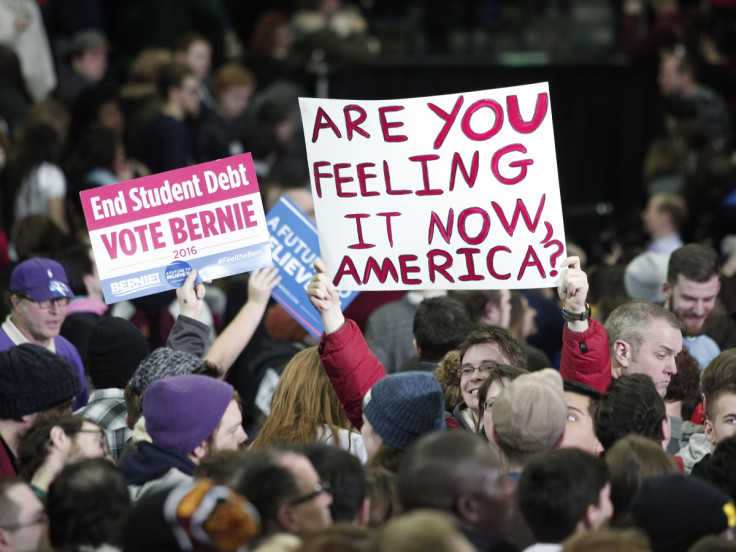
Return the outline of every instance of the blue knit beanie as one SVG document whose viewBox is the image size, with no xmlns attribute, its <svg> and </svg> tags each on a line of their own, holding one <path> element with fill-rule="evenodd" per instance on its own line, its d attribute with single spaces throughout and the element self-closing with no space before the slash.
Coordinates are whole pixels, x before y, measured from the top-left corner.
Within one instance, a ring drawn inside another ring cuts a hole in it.
<svg viewBox="0 0 736 552">
<path fill-rule="evenodd" d="M 215 431 L 233 397 L 234 389 L 230 384 L 211 377 L 200 375 L 179 375 L 161 379 L 149 384 L 143 395 L 143 413 L 146 423 L 146 429 L 154 444 L 164 447 L 183 455 L 189 454 Z"/>
<path fill-rule="evenodd" d="M 375 431 L 386 444 L 403 451 L 416 439 L 427 433 L 446 429 L 444 396 L 438 381 L 433 374 L 425 372 L 402 372 L 385 377 L 374 384 L 363 399 L 363 413 Z"/>
</svg>

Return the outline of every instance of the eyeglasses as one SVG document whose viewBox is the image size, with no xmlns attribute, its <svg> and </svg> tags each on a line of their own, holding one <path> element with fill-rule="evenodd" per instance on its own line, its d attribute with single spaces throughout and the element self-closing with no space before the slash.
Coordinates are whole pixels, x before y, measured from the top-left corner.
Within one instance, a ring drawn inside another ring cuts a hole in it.
<svg viewBox="0 0 736 552">
<path fill-rule="evenodd" d="M 466 365 L 457 369 L 457 374 L 460 378 L 472 376 L 476 370 L 480 372 L 481 376 L 486 377 L 494 370 L 500 368 L 509 368 L 512 366 L 505 364 L 500 364 L 487 362 L 480 364 L 477 368 L 470 365 Z"/>
<path fill-rule="evenodd" d="M 70 302 L 70 297 L 59 297 L 41 302 L 38 302 L 32 299 L 29 295 L 25 294 L 17 294 L 19 298 L 35 303 L 43 310 L 50 310 L 52 302 L 56 307 L 67 306 Z"/>
<path fill-rule="evenodd" d="M 324 492 L 328 492 L 331 486 L 329 482 L 325 481 L 321 481 L 314 486 L 314 491 L 304 496 L 295 499 L 288 502 L 287 505 L 292 507 L 309 501 L 313 499 L 319 495 Z"/>
<path fill-rule="evenodd" d="M 14 524 L 12 525 L 2 526 L 3 529 L 9 531 L 16 531 L 25 528 L 37 525 L 44 524 L 48 523 L 48 518 L 46 512 L 40 512 L 36 518 L 28 522 Z"/>
<path fill-rule="evenodd" d="M 80 429 L 75 433 L 86 433 L 95 434 L 99 435 L 99 444 L 102 449 L 106 451 L 108 450 L 108 446 L 107 439 L 105 432 L 101 429 Z"/>
</svg>

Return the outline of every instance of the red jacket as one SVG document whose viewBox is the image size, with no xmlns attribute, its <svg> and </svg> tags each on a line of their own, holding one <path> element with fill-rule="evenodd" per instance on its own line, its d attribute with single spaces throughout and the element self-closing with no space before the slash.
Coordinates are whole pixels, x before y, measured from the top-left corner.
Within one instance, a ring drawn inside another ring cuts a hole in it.
<svg viewBox="0 0 736 552">
<path fill-rule="evenodd" d="M 337 331 L 328 335 L 323 334 L 319 350 L 322 362 L 339 399 L 350 421 L 356 428 L 360 429 L 362 425 L 362 398 L 374 384 L 387 375 L 382 365 L 370 350 L 357 324 L 347 318 L 345 324 Z"/>
<path fill-rule="evenodd" d="M 589 328 L 583 332 L 573 332 L 565 325 L 563 332 L 563 342 L 560 372 L 563 379 L 587 384 L 601 392 L 605 392 L 612 379 L 608 336 L 603 325 L 593 319 L 589 319 Z"/>
</svg>

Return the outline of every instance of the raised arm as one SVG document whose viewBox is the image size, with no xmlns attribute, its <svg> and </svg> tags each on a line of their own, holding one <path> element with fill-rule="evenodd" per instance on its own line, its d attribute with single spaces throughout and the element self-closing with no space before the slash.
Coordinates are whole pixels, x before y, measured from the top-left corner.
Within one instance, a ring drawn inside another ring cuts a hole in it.
<svg viewBox="0 0 736 552">
<path fill-rule="evenodd" d="M 586 301 L 589 287 L 587 275 L 580 267 L 580 261 L 579 257 L 573 256 L 564 260 L 560 267 L 567 267 L 561 284 L 558 289 L 558 293 L 564 309 L 563 316 L 566 320 L 566 327 L 575 332 L 583 332 L 589 328 L 589 323 L 587 315 L 583 320 L 570 320 L 576 315 L 581 317 L 586 314 L 587 305 Z"/>
<path fill-rule="evenodd" d="M 316 261 L 314 265 L 316 273 L 308 285 L 307 291 L 310 301 L 320 314 L 324 328 L 324 332 L 319 349 L 322 362 L 341 403 L 352 424 L 359 429 L 362 425 L 362 398 L 374 383 L 387 375 L 382 365 L 369 349 L 360 329 L 352 320 L 345 319 L 340 308 L 339 295 L 326 273 L 325 265 L 320 261 Z"/>
<path fill-rule="evenodd" d="M 310 301 L 320 314 L 326 336 L 339 330 L 344 325 L 346 320 L 341 310 L 339 298 L 339 293 L 327 275 L 325 265 L 320 259 L 314 262 L 314 268 L 316 273 L 308 285 L 307 291 Z"/>
<path fill-rule="evenodd" d="M 197 274 L 197 270 L 191 270 L 182 286 L 176 289 L 177 300 L 180 313 L 175 322 L 168 337 L 166 346 L 172 349 L 187 352 L 200 357 L 204 355 L 208 345 L 211 331 L 208 325 L 199 321 L 198 319 L 202 311 L 205 292 L 205 287 L 202 283 L 194 284 Z"/>
<path fill-rule="evenodd" d="M 217 338 L 210 348 L 205 358 L 220 369 L 220 377 L 224 377 L 234 362 L 249 342 L 256 330 L 265 312 L 271 292 L 279 283 L 281 279 L 275 266 L 270 266 L 261 269 L 257 269 L 251 272 L 248 282 L 248 300 L 233 319 Z"/>
<path fill-rule="evenodd" d="M 563 332 L 563 343 L 560 373 L 564 379 L 588 384 L 603 393 L 611 382 L 610 355 L 607 335 L 602 324 L 589 318 L 590 312 L 586 301 L 589 287 L 586 273 L 580 267 L 579 257 L 570 257 L 562 263 L 561 267 L 567 267 L 558 291 L 560 299 L 563 303 L 563 316 L 566 320 Z"/>
</svg>

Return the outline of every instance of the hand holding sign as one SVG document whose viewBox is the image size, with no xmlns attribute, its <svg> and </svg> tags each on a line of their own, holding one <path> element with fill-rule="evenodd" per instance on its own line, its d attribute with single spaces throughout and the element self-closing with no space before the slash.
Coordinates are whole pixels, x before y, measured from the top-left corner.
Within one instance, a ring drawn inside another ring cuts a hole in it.
<svg viewBox="0 0 736 552">
<path fill-rule="evenodd" d="M 340 306 L 339 294 L 333 283 L 326 273 L 326 267 L 322 261 L 318 260 L 313 265 L 316 273 L 310 281 L 307 290 L 308 295 L 311 303 L 320 313 L 325 333 L 329 334 L 338 330 L 345 322 Z"/>
<path fill-rule="evenodd" d="M 586 302 L 589 286 L 586 273 L 580 267 L 580 258 L 573 256 L 564 260 L 560 267 L 568 267 L 564 272 L 561 284 L 558 289 L 559 298 L 563 301 L 565 311 L 572 313 L 582 313 L 586 311 Z M 574 331 L 579 332 L 587 330 L 589 326 L 588 319 L 584 320 L 573 320 L 567 322 L 568 328 Z"/>
<path fill-rule="evenodd" d="M 182 286 L 176 289 L 176 293 L 180 311 L 180 314 L 198 320 L 201 314 L 203 306 L 202 304 L 206 291 L 205 287 L 203 283 L 194 284 L 198 274 L 196 270 L 192 269 L 188 275 Z"/>
<path fill-rule="evenodd" d="M 586 273 L 580 267 L 580 259 L 576 256 L 570 256 L 562 262 L 561 267 L 568 267 L 563 277 L 562 282 L 558 289 L 558 294 L 566 309 L 572 312 L 581 312 L 585 310 L 585 304 L 589 287 Z"/>
</svg>

